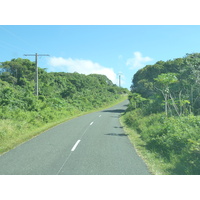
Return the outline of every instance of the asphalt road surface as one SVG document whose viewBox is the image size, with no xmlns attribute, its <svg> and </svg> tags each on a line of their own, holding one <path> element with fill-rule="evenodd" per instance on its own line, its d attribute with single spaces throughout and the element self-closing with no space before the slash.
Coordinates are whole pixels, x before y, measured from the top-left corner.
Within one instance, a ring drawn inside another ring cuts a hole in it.
<svg viewBox="0 0 200 200">
<path fill-rule="evenodd" d="M 144 162 L 137 154 L 124 131 L 119 121 L 120 114 L 125 111 L 128 101 L 125 101 L 109 109 L 85 115 L 68 121 L 51 129 L 28 141 L 18 146 L 14 149 L 0 156 L 0 174 L 4 175 L 85 175 L 150 175 Z"/>
</svg>

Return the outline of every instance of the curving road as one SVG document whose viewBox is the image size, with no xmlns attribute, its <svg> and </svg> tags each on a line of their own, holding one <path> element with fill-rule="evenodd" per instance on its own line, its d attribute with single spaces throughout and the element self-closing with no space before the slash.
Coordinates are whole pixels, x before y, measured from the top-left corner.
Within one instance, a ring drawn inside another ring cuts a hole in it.
<svg viewBox="0 0 200 200">
<path fill-rule="evenodd" d="M 142 160 L 138 155 L 124 132 L 123 128 L 120 124 L 119 119 L 120 114 L 125 111 L 128 101 L 127 100 L 109 109 L 85 115 L 68 121 L 49 130 L 8 152 L 0 156 L 0 174 L 3 175 L 9 174 L 10 175 L 77 175 L 148 175 L 149 173 L 146 166 Z"/>
</svg>

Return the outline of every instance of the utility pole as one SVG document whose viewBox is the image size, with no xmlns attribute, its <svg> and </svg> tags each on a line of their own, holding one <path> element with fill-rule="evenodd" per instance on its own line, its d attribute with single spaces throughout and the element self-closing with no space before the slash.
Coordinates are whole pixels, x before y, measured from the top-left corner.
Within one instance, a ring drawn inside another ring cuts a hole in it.
<svg viewBox="0 0 200 200">
<path fill-rule="evenodd" d="M 35 95 L 38 96 L 38 65 L 37 67 L 38 61 L 38 56 L 50 56 L 47 54 L 40 54 L 34 53 L 36 54 L 24 54 L 24 56 L 35 56 L 35 65 L 36 69 L 35 74 Z"/>
<path fill-rule="evenodd" d="M 120 71 L 119 73 L 119 87 L 121 87 L 121 77 L 122 73 Z"/>
</svg>

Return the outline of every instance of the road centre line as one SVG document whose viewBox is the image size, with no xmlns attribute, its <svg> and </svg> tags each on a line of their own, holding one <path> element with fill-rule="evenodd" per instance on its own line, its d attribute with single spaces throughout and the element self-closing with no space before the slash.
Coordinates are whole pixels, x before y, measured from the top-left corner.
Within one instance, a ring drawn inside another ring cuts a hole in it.
<svg viewBox="0 0 200 200">
<path fill-rule="evenodd" d="M 57 173 L 57 175 L 60 174 L 61 171 L 68 161 L 71 156 L 73 151 L 75 151 L 76 147 L 77 147 L 81 140 L 77 140 L 77 141 L 73 147 L 72 147 L 71 151 L 64 162 L 61 167 Z M 89 128 L 94 122 L 95 121 L 91 122 L 89 126 L 87 126 L 87 127 L 81 136 L 80 139 L 83 137 Z M 98 116 L 101 117 L 101 115 Z"/>
<path fill-rule="evenodd" d="M 76 148 L 81 140 L 78 140 L 75 144 L 71 150 L 70 154 L 68 155 L 65 161 L 62 165 L 60 169 L 58 170 L 57 175 L 59 175 L 59 174 L 63 168 L 65 164 L 66 164 L 72 153 Z"/>
<path fill-rule="evenodd" d="M 94 122 L 91 122 L 90 125 L 91 126 Z"/>
<path fill-rule="evenodd" d="M 74 151 L 80 142 L 82 140 L 78 140 L 75 144 L 71 150 L 72 151 Z"/>
</svg>

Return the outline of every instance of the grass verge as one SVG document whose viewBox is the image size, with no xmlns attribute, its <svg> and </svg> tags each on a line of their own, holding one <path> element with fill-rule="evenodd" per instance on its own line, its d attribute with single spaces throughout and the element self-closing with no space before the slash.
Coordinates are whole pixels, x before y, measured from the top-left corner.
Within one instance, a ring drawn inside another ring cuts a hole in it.
<svg viewBox="0 0 200 200">
<path fill-rule="evenodd" d="M 123 124 L 132 144 L 133 144 L 136 149 L 138 153 L 143 159 L 146 163 L 149 169 L 152 174 L 165 175 L 200 175 L 200 137 L 199 133 L 200 123 L 200 116 L 193 116 L 193 115 L 177 117 L 178 116 L 167 117 L 162 113 L 145 116 L 142 115 L 140 110 L 136 110 L 125 113 L 121 118 L 121 123 Z"/>
<path fill-rule="evenodd" d="M 166 171 L 162 169 L 164 169 L 163 161 L 160 159 L 158 159 L 156 155 L 152 154 L 152 152 L 148 151 L 146 148 L 146 144 L 141 138 L 140 134 L 137 133 L 137 131 L 127 126 L 125 122 L 124 115 L 122 115 L 120 119 L 120 121 L 123 127 L 126 134 L 127 134 L 130 141 L 133 145 L 137 153 L 144 161 L 145 162 L 150 173 L 154 175 L 161 175 L 166 174 Z"/>
</svg>

